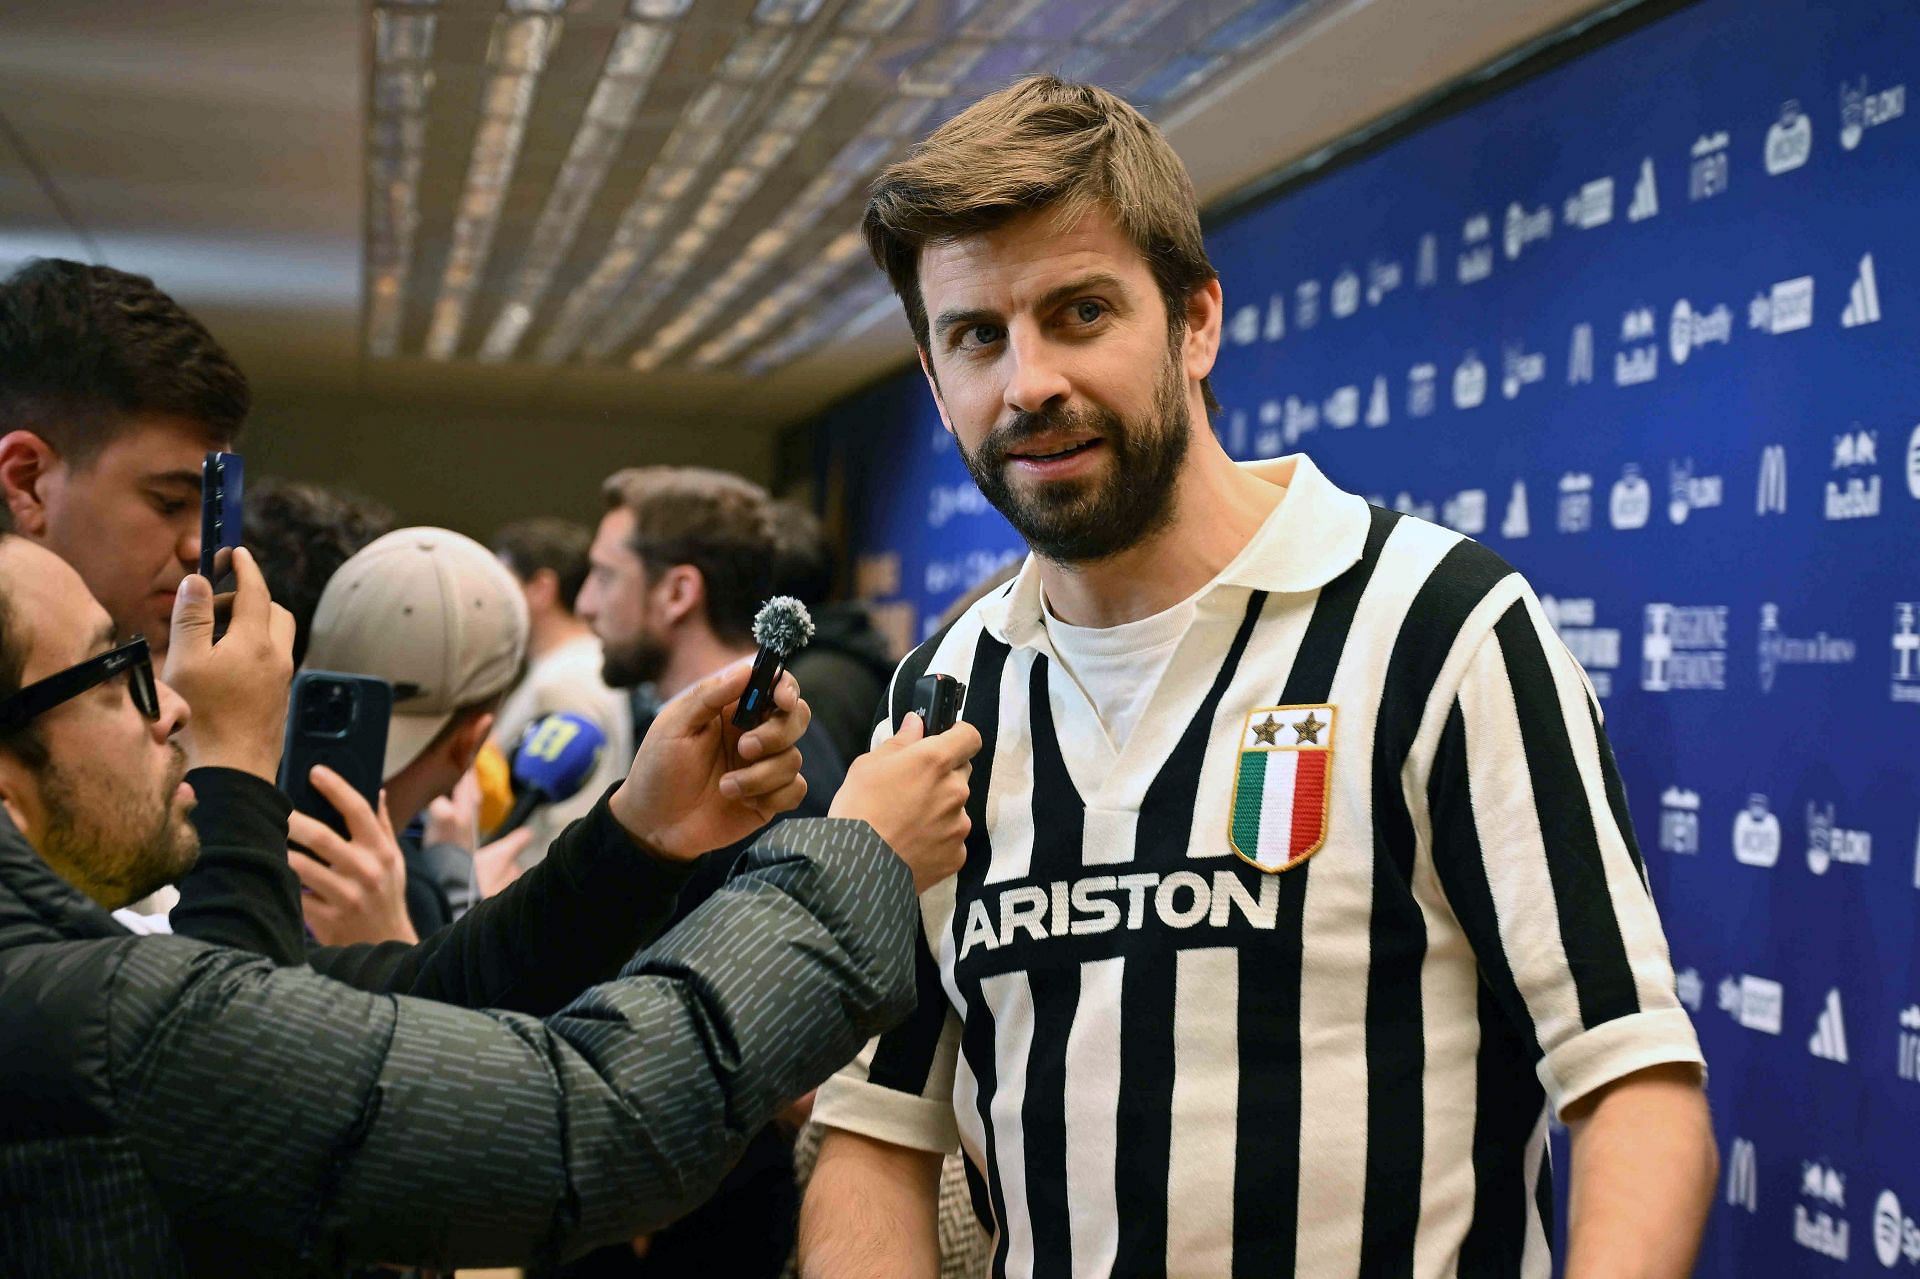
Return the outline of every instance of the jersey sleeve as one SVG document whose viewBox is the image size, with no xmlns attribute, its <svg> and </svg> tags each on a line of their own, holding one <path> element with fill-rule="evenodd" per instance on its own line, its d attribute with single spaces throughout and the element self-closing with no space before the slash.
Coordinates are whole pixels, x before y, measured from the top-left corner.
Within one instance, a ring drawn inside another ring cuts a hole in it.
<svg viewBox="0 0 1920 1279">
<path fill-rule="evenodd" d="M 1694 1027 L 1676 995 L 1669 951 L 1630 824 L 1624 792 L 1589 681 L 1549 626 L 1530 592 L 1523 592 L 1477 643 L 1442 722 L 1425 788 L 1435 869 L 1497 1001 L 1535 1055 L 1535 1069 L 1556 1113 L 1609 1082 L 1650 1066 L 1673 1063 L 1704 1064 Z"/>
<path fill-rule="evenodd" d="M 875 1038 L 819 1090 L 811 1117 L 817 1122 L 911 1149 L 949 1153 L 959 1148 L 959 1138 L 952 1100 L 962 1023 L 948 1002 L 922 929 L 915 945 L 917 1007 L 904 1023 Z"/>
</svg>

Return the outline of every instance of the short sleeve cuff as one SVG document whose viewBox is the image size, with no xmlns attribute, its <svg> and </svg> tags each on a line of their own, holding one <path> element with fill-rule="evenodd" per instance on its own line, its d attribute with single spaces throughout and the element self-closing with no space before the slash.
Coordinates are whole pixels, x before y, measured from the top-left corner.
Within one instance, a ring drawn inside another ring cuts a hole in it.
<svg viewBox="0 0 1920 1279">
<path fill-rule="evenodd" d="M 1563 1117 L 1567 1108 L 1603 1086 L 1643 1069 L 1664 1064 L 1692 1064 L 1705 1071 L 1705 1063 L 1692 1022 L 1684 1010 L 1676 1007 L 1643 1012 L 1612 1020 L 1557 1045 L 1538 1065 L 1537 1072 L 1557 1117 Z"/>
<path fill-rule="evenodd" d="M 829 1079 L 819 1090 L 811 1116 L 814 1122 L 906 1148 L 937 1153 L 951 1153 L 959 1149 L 959 1135 L 951 1103 L 895 1090 L 841 1074 Z"/>
</svg>

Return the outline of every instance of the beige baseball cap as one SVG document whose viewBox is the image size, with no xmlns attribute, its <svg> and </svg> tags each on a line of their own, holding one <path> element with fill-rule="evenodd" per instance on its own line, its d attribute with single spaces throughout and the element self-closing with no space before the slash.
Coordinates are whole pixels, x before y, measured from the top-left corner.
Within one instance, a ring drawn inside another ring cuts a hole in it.
<svg viewBox="0 0 1920 1279">
<path fill-rule="evenodd" d="M 382 776 L 388 780 L 421 754 L 460 709 L 506 691 L 521 669 L 528 641 L 529 620 L 521 587 L 489 550 L 471 538 L 443 528 L 413 527 L 386 533 L 346 561 L 328 582 L 317 606 L 304 667 L 380 678 L 394 685 L 394 703 Z"/>
</svg>

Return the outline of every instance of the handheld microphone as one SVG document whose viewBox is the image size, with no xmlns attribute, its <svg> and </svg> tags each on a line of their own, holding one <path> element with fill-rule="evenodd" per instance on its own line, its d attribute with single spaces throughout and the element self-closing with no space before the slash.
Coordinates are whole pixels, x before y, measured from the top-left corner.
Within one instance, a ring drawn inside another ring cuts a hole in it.
<svg viewBox="0 0 1920 1279">
<path fill-rule="evenodd" d="M 575 796 L 593 775 L 606 744 L 606 735 L 599 726 L 579 715 L 558 712 L 537 720 L 525 731 L 512 759 L 512 776 L 518 795 L 505 821 L 487 837 L 490 843 L 521 827 L 541 805 L 562 802 Z"/>
<path fill-rule="evenodd" d="M 788 658 L 805 646 L 815 634 L 814 624 L 804 604 L 791 596 L 775 596 L 767 601 L 757 613 L 753 626 L 754 637 L 759 647 L 747 689 L 740 699 L 732 722 L 736 728 L 751 729 L 764 722 L 774 707 L 773 690 Z"/>
</svg>

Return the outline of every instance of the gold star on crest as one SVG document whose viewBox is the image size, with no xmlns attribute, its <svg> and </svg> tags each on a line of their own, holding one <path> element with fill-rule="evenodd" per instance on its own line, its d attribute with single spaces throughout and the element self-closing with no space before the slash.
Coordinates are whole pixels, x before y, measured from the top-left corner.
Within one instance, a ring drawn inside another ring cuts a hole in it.
<svg viewBox="0 0 1920 1279">
<path fill-rule="evenodd" d="M 1263 722 L 1253 726 L 1253 733 L 1258 743 L 1262 745 L 1278 745 L 1277 735 L 1282 727 L 1269 712 Z"/>
<path fill-rule="evenodd" d="M 1317 734 L 1327 725 L 1317 721 L 1313 713 L 1309 712 L 1306 718 L 1295 723 L 1294 728 L 1297 735 L 1297 744 L 1307 744 L 1320 745 Z"/>
</svg>

